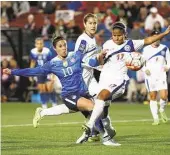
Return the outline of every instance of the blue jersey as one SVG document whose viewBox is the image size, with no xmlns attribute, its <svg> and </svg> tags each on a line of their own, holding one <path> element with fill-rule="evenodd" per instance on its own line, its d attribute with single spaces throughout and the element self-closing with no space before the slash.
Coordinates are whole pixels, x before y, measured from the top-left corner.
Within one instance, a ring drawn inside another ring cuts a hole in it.
<svg viewBox="0 0 170 155">
<path fill-rule="evenodd" d="M 36 47 L 35 49 L 34 47 L 31 51 L 30 56 L 30 58 L 36 62 L 36 66 L 42 66 L 43 65 L 48 61 L 52 59 L 52 55 L 50 50 L 48 48 L 44 47 L 43 46 L 42 52 L 38 52 Z"/>
<path fill-rule="evenodd" d="M 56 75 L 59 79 L 61 83 L 62 87 L 62 94 L 61 92 L 62 97 L 67 96 L 71 94 L 73 94 L 77 92 L 84 94 L 84 93 L 88 92 L 87 86 L 86 86 L 82 77 L 82 67 L 81 65 L 84 54 L 82 52 L 78 51 L 77 52 L 69 53 L 69 54 L 65 60 L 62 60 L 57 57 L 54 58 L 50 61 L 41 66 L 35 68 L 31 68 L 21 69 L 12 70 L 12 74 L 14 75 L 23 76 L 33 76 L 46 75 L 52 73 Z M 89 65 L 94 66 L 98 65 L 98 62 L 96 58 L 94 59 L 89 60 Z"/>
</svg>

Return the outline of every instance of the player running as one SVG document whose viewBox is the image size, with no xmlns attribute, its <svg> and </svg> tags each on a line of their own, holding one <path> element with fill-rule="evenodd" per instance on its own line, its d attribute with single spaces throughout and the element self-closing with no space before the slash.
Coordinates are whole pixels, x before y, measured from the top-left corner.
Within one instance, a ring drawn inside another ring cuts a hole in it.
<svg viewBox="0 0 170 155">
<path fill-rule="evenodd" d="M 148 37 L 142 40 L 126 40 L 126 28 L 124 24 L 120 22 L 116 22 L 118 23 L 113 24 L 112 31 L 112 39 L 109 40 L 104 43 L 103 48 L 107 53 L 105 59 L 105 63 L 103 67 L 102 71 L 100 75 L 99 86 L 100 84 L 100 91 L 95 102 L 95 103 L 92 114 L 88 122 L 83 126 L 86 133 L 86 138 L 90 134 L 96 120 L 101 114 L 103 111 L 105 105 L 105 101 L 110 98 L 114 99 L 123 94 L 125 90 L 125 88 L 128 78 L 127 72 L 127 68 L 125 64 L 125 58 L 127 53 L 137 51 L 145 45 L 147 45 L 151 44 L 156 41 L 162 39 L 162 38 L 170 33 L 170 26 L 167 28 L 165 32 L 158 34 L 160 35 L 152 36 Z"/>
<path fill-rule="evenodd" d="M 41 103 L 42 101 L 42 106 L 43 108 L 47 108 L 47 103 L 50 98 L 52 101 L 52 105 L 55 106 L 57 101 L 56 99 L 56 95 L 53 88 L 54 78 L 55 78 L 54 75 L 40 75 L 42 76 L 37 76 L 37 81 L 38 85 L 37 86 L 40 93 Z M 44 42 L 42 38 L 36 38 L 35 41 L 35 48 L 32 49 L 30 55 L 31 60 L 30 67 L 31 68 L 32 68 L 44 65 L 46 62 L 52 59 L 51 55 L 51 51 L 48 48 L 44 47 Z M 33 78 L 31 77 L 28 79 L 32 82 L 33 82 Z"/>
<path fill-rule="evenodd" d="M 167 81 L 167 77 L 166 72 L 168 72 L 170 68 L 170 52 L 167 46 L 160 44 L 160 40 L 159 40 L 147 46 L 143 49 L 143 54 L 146 61 L 146 62 L 143 68 L 145 75 L 145 84 L 147 89 L 149 93 L 150 101 L 150 109 L 153 117 L 154 123 L 153 121 L 152 125 L 159 125 L 158 107 L 157 98 L 157 94 L 159 94 L 160 98 L 160 106 L 159 110 L 162 122 L 165 123 L 169 120 L 168 119 L 165 113 L 165 107 L 167 103 L 168 98 Z M 151 34 L 151 36 L 156 36 L 160 34 L 161 33 L 157 31 L 153 31 Z"/>
<path fill-rule="evenodd" d="M 83 53 L 79 51 L 67 54 L 67 44 L 65 39 L 61 37 L 56 37 L 53 41 L 53 45 L 55 48 L 58 55 L 58 56 L 54 58 L 50 61 L 41 66 L 34 68 L 18 69 L 12 70 L 8 69 L 8 68 L 3 70 L 3 73 L 7 74 L 11 75 L 9 74 L 20 76 L 30 76 L 47 75 L 51 73 L 55 74 L 59 78 L 62 85 L 62 91 L 61 95 L 64 102 L 67 107 L 71 110 L 76 112 L 77 111 L 82 111 L 82 113 L 86 112 L 86 113 L 91 111 L 92 110 L 94 105 L 91 99 L 91 96 L 89 95 L 87 87 L 82 77 L 82 67 L 81 65 L 83 57 Z M 91 66 L 95 66 L 103 59 L 104 53 L 100 53 L 96 58 L 92 59 L 89 60 L 89 65 Z M 33 120 L 33 123 L 35 127 L 37 126 L 42 117 L 40 113 L 41 113 L 41 107 L 36 110 L 35 116 Z M 115 143 L 116 142 L 110 140 L 110 137 L 105 135 L 106 133 L 102 132 L 103 136 L 105 137 L 105 141 L 103 141 L 104 146 L 105 145 L 118 146 L 121 144 Z"/>
</svg>

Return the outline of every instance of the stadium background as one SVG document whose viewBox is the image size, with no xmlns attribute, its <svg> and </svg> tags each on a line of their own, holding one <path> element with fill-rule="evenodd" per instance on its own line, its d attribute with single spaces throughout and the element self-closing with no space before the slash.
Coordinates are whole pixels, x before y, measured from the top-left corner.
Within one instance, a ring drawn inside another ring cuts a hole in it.
<svg viewBox="0 0 170 155">
<path fill-rule="evenodd" d="M 137 2 L 133 1 L 127 2 L 120 1 L 116 2 L 112 1 L 108 2 L 86 1 L 85 2 L 79 1 L 58 1 L 38 2 L 34 1 L 30 2 L 25 1 L 15 2 L 10 2 L 2 1 L 1 4 L 1 58 L 1 68 L 9 67 L 12 68 L 22 68 L 29 67 L 29 57 L 30 51 L 34 46 L 34 42 L 35 38 L 40 36 L 44 38 L 45 46 L 51 49 L 55 57 L 55 52 L 52 47 L 50 41 L 51 36 L 54 32 L 65 37 L 68 41 L 68 51 L 73 51 L 76 39 L 83 31 L 83 24 L 82 19 L 85 14 L 91 12 L 97 15 L 99 23 L 97 32 L 95 36 L 98 45 L 101 47 L 104 42 L 111 37 L 110 26 L 115 22 L 120 20 L 127 24 L 128 30 L 127 28 L 128 37 L 135 39 L 142 39 L 147 36 L 148 36 L 151 30 L 145 28 L 145 20 L 150 14 L 150 9 L 155 6 L 158 10 L 158 13 L 163 17 L 165 26 L 161 27 L 159 19 L 153 26 L 153 28 L 163 32 L 169 24 L 170 26 L 170 18 L 169 14 L 170 10 L 170 2 L 148 1 L 144 2 Z M 1 101 L 4 102 L 8 101 L 39 102 L 35 84 L 30 83 L 28 79 L 23 77 L 17 78 L 11 77 L 7 77 L 1 73 L 1 81 L 2 85 L 1 94 Z M 147 98 L 146 91 L 142 92 L 141 89 L 136 92 L 137 88 L 131 90 L 131 86 L 128 88 L 130 92 L 127 98 L 127 93 L 122 97 L 117 100 L 123 101 L 136 102 L 143 103 Z M 141 73 L 129 72 L 133 87 L 144 82 Z M 170 47 L 170 34 L 160 42 Z M 98 79 L 99 74 L 96 70 L 95 75 Z M 45 25 L 49 28 L 44 31 Z M 170 88 L 170 76 L 168 80 Z"/>
</svg>

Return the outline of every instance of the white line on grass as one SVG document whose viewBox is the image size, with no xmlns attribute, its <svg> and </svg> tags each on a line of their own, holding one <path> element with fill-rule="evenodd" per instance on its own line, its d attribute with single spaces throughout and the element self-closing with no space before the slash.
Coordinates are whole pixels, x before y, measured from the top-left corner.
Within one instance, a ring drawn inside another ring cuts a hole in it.
<svg viewBox="0 0 170 155">
<path fill-rule="evenodd" d="M 139 119 L 137 120 L 116 120 L 111 122 L 114 123 L 121 123 L 136 122 L 148 122 L 153 120 L 151 119 Z M 62 125 L 77 124 L 82 124 L 85 122 L 59 122 L 55 123 L 50 123 L 41 124 L 39 125 L 49 126 L 58 125 Z M 4 125 L 0 126 L 3 128 L 12 127 L 20 127 L 18 126 L 22 127 L 29 126 L 34 126 L 31 124 L 14 124 L 12 125 Z M 168 119 L 169 121 L 170 119 L 170 118 Z"/>
</svg>

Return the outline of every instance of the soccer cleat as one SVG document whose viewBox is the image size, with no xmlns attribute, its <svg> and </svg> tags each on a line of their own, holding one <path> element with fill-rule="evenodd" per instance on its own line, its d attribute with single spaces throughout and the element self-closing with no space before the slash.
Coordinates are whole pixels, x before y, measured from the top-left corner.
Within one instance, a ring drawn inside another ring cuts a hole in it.
<svg viewBox="0 0 170 155">
<path fill-rule="evenodd" d="M 155 121 L 151 124 L 154 125 L 159 125 L 159 123 L 160 125 L 159 120 L 153 120 Z"/>
<path fill-rule="evenodd" d="M 83 133 L 79 139 L 78 137 L 78 141 L 77 139 L 76 144 L 81 144 L 87 141 L 88 141 L 89 136 L 84 132 Z"/>
<path fill-rule="evenodd" d="M 88 138 L 88 142 L 93 142 L 100 141 L 100 137 L 99 134 L 97 135 L 93 135 Z"/>
<path fill-rule="evenodd" d="M 167 123 L 168 121 L 168 119 L 165 112 L 163 111 L 164 112 L 160 112 L 161 119 L 163 123 Z"/>
<path fill-rule="evenodd" d="M 84 143 L 84 142 L 88 141 L 88 137 L 89 138 L 91 134 L 91 130 L 88 126 L 84 124 L 83 126 L 82 124 L 82 128 L 84 131 L 82 135 L 76 142 L 78 144 Z"/>
<path fill-rule="evenodd" d="M 112 139 L 108 140 L 104 142 L 103 141 L 103 145 L 110 146 L 121 146 L 121 144 L 116 142 Z"/>
<path fill-rule="evenodd" d="M 42 118 L 40 114 L 40 113 L 43 109 L 44 108 L 40 108 L 40 107 L 36 109 L 35 114 L 33 120 L 33 127 L 37 128 L 37 127 L 39 124 L 39 122 Z"/>
</svg>

